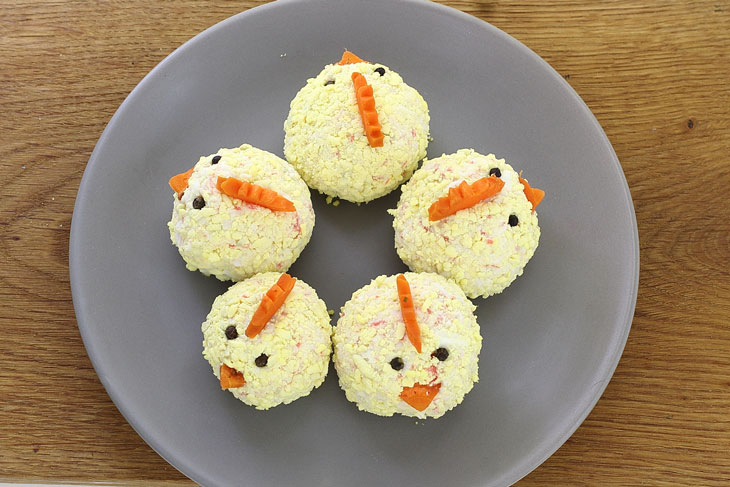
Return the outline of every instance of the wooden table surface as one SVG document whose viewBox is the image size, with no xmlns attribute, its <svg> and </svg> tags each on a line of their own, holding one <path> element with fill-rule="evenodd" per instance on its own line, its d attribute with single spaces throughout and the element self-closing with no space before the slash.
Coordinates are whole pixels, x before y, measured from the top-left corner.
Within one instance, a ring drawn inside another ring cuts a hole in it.
<svg viewBox="0 0 730 487">
<path fill-rule="evenodd" d="M 526 44 L 562 74 L 589 106 L 605 130 L 623 166 L 635 204 L 640 237 L 641 275 L 635 318 L 625 351 L 611 382 L 587 420 L 553 456 L 521 482 L 519 486 L 730 486 L 730 211 L 721 196 L 730 190 L 730 1 L 568 1 L 465 1 L 443 2 L 492 23 Z M 89 155 L 111 115 L 143 76 L 174 49 L 204 28 L 261 2 L 181 0 L 175 2 L 48 0 L 3 0 L 0 11 L 0 212 L 2 262 L 0 272 L 0 480 L 33 480 L 116 481 L 124 484 L 186 486 L 192 483 L 151 450 L 120 415 L 96 376 L 81 341 L 72 306 L 68 272 L 68 239 L 75 196 Z"/>
</svg>

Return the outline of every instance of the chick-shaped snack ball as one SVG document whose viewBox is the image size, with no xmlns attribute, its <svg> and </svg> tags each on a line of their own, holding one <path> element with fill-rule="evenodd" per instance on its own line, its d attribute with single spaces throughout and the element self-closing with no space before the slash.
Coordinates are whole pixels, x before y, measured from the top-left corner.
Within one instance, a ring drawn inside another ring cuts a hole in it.
<svg viewBox="0 0 730 487">
<path fill-rule="evenodd" d="M 174 190 L 172 219 L 168 224 L 171 239 L 186 263 L 188 270 L 199 270 L 206 275 L 215 275 L 218 279 L 238 281 L 262 272 L 285 272 L 298 257 L 310 239 L 315 221 L 309 189 L 295 170 L 282 159 L 270 153 L 246 144 L 232 149 L 222 148 L 214 154 L 201 158 L 190 171 L 174 177 L 169 181 Z"/>
<path fill-rule="evenodd" d="M 478 379 L 478 358 L 482 340 L 472 304 L 457 285 L 438 275 L 429 273 L 407 273 L 397 276 L 381 276 L 357 291 L 343 307 L 334 334 L 334 362 L 340 385 L 349 400 L 355 403 L 359 409 L 383 416 L 390 416 L 396 413 L 421 418 L 429 417 L 438 418 L 459 404 Z"/>
<path fill-rule="evenodd" d="M 284 126 L 285 134 L 284 153 L 287 160 L 296 168 L 308 185 L 322 193 L 354 202 L 367 202 L 390 192 L 411 176 L 419 161 L 425 157 L 429 131 L 429 116 L 427 104 L 415 89 L 407 85 L 399 75 L 384 65 L 367 63 L 347 52 L 339 63 L 327 65 L 319 75 L 308 80 L 292 101 L 289 114 Z"/>
<path fill-rule="evenodd" d="M 215 299 L 211 310 L 202 326 L 203 336 L 203 355 L 210 364 L 223 389 L 227 389 L 242 402 L 263 410 L 282 404 L 286 404 L 307 395 L 324 381 L 329 366 L 332 328 L 326 306 L 309 285 L 286 274 L 263 273 L 237 283 Z"/>
<path fill-rule="evenodd" d="M 492 153 L 486 156 L 469 149 L 462 149 L 455 153 L 425 161 L 404 187 L 396 209 L 389 212 L 394 215 L 395 245 L 398 255 L 413 272 L 433 272 L 443 275 L 460 285 L 469 298 L 486 297 L 501 292 L 519 276 L 537 248 L 540 234 L 535 208 L 545 194 L 540 189 L 532 188 L 502 159 L 497 159 Z"/>
</svg>

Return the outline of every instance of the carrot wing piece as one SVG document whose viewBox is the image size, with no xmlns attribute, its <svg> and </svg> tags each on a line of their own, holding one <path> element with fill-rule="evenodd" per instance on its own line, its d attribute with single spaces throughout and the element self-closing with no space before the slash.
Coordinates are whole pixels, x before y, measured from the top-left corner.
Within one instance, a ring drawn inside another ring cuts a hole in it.
<svg viewBox="0 0 730 487">
<path fill-rule="evenodd" d="M 283 304 L 293 288 L 296 280 L 285 272 L 279 279 L 264 295 L 258 307 L 254 313 L 245 332 L 247 337 L 253 338 L 261 331 L 276 312 Z"/>
<path fill-rule="evenodd" d="M 368 85 L 364 76 L 360 73 L 354 72 L 352 75 L 353 84 L 355 89 L 357 102 L 364 128 L 366 136 L 371 147 L 382 147 L 384 138 L 375 105 L 372 86 Z"/>
<path fill-rule="evenodd" d="M 403 274 L 399 274 L 396 280 L 400 305 L 403 319 L 405 323 L 407 336 L 416 349 L 418 353 L 421 353 L 421 340 L 420 329 L 416 317 L 415 308 L 412 297 L 409 284 Z"/>
<path fill-rule="evenodd" d="M 481 178 L 470 185 L 463 180 L 457 187 L 450 188 L 448 195 L 440 198 L 429 207 L 429 221 L 435 221 L 440 220 L 454 214 L 459 211 L 471 207 L 484 200 L 499 193 L 504 185 L 504 181 L 494 176 Z"/>
<path fill-rule="evenodd" d="M 280 195 L 275 191 L 258 185 L 239 180 L 235 178 L 226 178 L 218 176 L 216 185 L 217 189 L 228 196 L 253 204 L 267 208 L 273 211 L 292 212 L 296 211 L 294 204 L 286 198 Z"/>
</svg>

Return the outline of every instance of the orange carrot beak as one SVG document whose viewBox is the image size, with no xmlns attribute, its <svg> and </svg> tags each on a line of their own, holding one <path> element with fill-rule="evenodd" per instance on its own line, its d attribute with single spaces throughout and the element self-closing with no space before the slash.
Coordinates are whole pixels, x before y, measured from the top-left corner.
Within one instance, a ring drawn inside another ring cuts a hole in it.
<svg viewBox="0 0 730 487">
<path fill-rule="evenodd" d="M 382 147 L 384 136 L 382 132 L 382 128 L 378 120 L 378 116 L 375 105 L 372 86 L 367 84 L 365 77 L 360 73 L 354 72 L 352 76 L 353 83 L 355 90 L 358 107 L 369 144 L 372 147 Z"/>
<path fill-rule="evenodd" d="M 520 183 L 524 185 L 524 193 L 528 200 L 532 205 L 533 212 L 543 199 L 545 195 L 545 191 L 537 188 L 532 188 L 526 180 L 519 176 L 518 178 Z"/>
<path fill-rule="evenodd" d="M 442 383 L 440 383 L 433 385 L 425 385 L 417 383 L 410 387 L 404 387 L 400 395 L 400 398 L 418 411 L 424 411 L 431 403 L 439 391 Z"/>
<path fill-rule="evenodd" d="M 228 366 L 223 363 L 220 368 L 220 384 L 222 389 L 225 390 L 230 388 L 234 388 L 241 387 L 245 384 L 245 380 L 243 374 Z"/>
</svg>

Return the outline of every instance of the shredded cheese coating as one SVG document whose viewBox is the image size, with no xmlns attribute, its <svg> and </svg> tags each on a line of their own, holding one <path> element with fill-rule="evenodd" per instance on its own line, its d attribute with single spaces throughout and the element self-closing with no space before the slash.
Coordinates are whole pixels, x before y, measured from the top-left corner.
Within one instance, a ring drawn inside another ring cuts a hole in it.
<svg viewBox="0 0 730 487">
<path fill-rule="evenodd" d="M 395 413 L 422 418 L 439 417 L 460 403 L 478 379 L 478 360 L 482 339 L 474 312 L 475 307 L 456 284 L 436 274 L 405 273 L 411 292 L 421 333 L 422 353 L 418 353 L 407 337 L 399 301 L 395 276 L 379 276 L 369 284 L 355 292 L 352 297 L 343 307 L 333 336 L 335 365 L 341 387 L 345 392 L 347 399 L 357 404 L 358 409 L 388 417 Z M 410 387 L 417 383 L 434 385 L 440 383 L 441 387 L 435 398 L 423 412 L 416 410 L 399 397 L 404 387 Z M 446 361 L 440 361 L 431 354 L 442 346 L 450 352 Z M 394 370 L 390 363 L 396 357 L 401 358 L 405 366 L 400 370 Z"/>
<path fill-rule="evenodd" d="M 200 158 L 196 165 L 181 199 L 173 195 L 173 211 L 171 220 L 168 224 L 171 239 L 191 271 L 199 270 L 206 275 L 215 275 L 218 279 L 238 281 L 258 273 L 273 271 L 285 272 L 298 257 L 310 239 L 315 221 L 309 189 L 294 169 L 283 160 L 275 155 L 248 145 L 232 149 L 221 149 L 215 154 Z M 216 187 L 218 176 L 232 177 L 274 190 L 292 202 L 296 208 L 296 212 L 279 212 L 245 202 L 221 193 Z M 192 202 L 198 197 L 202 197 L 206 203 L 202 209 L 195 209 Z M 222 156 L 217 164 L 211 164 L 216 154 Z"/>
<path fill-rule="evenodd" d="M 388 211 L 394 216 L 395 246 L 399 256 L 413 272 L 435 272 L 455 281 L 470 298 L 490 296 L 501 292 L 519 276 L 537 248 L 540 234 L 537 217 L 525 195 L 517 174 L 509 164 L 491 154 L 484 156 L 470 149 L 462 149 L 455 153 L 425 161 L 422 166 L 402 188 L 402 193 L 396 209 Z M 465 181 L 470 184 L 479 179 L 488 176 L 492 168 L 498 168 L 505 185 L 498 194 L 441 220 L 429 221 L 428 209 L 432 203 L 448 193 L 448 189 Z M 511 227 L 509 220 L 511 215 L 517 216 L 518 224 Z"/>
<path fill-rule="evenodd" d="M 366 202 L 389 193 L 409 177 L 416 168 L 419 161 L 425 157 L 429 130 L 429 117 L 427 104 L 416 90 L 404 83 L 398 74 L 386 68 L 383 76 L 373 71 L 383 65 L 363 63 L 342 65 L 328 65 L 317 77 L 309 79 L 290 104 L 289 114 L 284 126 L 285 134 L 284 154 L 288 161 L 297 169 L 309 186 L 325 194 L 355 202 Z M 376 109 L 384 136 L 383 147 L 370 147 L 365 133 L 351 77 L 353 72 L 362 73 L 373 88 Z"/>
<path fill-rule="evenodd" d="M 263 273 L 235 284 L 223 294 L 217 297 L 202 327 L 203 337 L 203 355 L 212 367 L 214 374 L 219 378 L 220 365 L 224 364 L 243 374 L 246 383 L 241 387 L 228 389 L 236 397 L 247 404 L 265 410 L 280 404 L 285 404 L 308 394 L 323 382 L 327 373 L 330 359 L 332 329 L 326 305 L 309 285 L 298 279 L 291 292 L 282 306 L 267 323 L 263 330 L 253 338 L 248 338 L 244 332 L 263 295 L 280 277 L 281 273 Z M 237 339 L 227 339 L 225 331 L 229 326 L 235 326 L 238 333 Z M 254 360 L 262 354 L 269 356 L 265 367 L 257 367 Z"/>
</svg>

